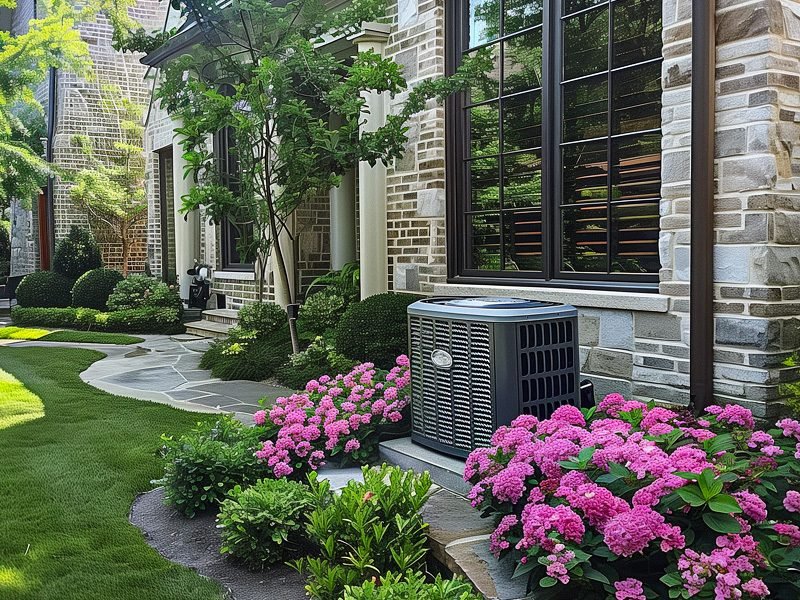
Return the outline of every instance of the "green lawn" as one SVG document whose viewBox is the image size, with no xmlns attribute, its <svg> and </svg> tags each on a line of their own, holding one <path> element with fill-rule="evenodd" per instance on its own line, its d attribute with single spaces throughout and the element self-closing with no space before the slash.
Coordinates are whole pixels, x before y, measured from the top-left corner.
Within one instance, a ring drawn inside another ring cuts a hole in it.
<svg viewBox="0 0 800 600">
<path fill-rule="evenodd" d="M 128 512 L 136 494 L 151 487 L 150 481 L 162 473 L 155 453 L 161 433 L 180 433 L 196 423 L 198 416 L 157 404 L 106 394 L 83 383 L 78 374 L 103 355 L 92 351 L 62 348 L 0 348 L 0 368 L 22 382 L 44 405 L 44 417 L 0 428 L 0 600 L 219 600 L 223 597 L 217 585 L 182 567 L 169 563 L 147 545 L 139 531 L 128 523 Z M 7 395 L 0 392 L 0 417 L 15 410 Z"/>
<path fill-rule="evenodd" d="M 7 326 L 8 327 L 0 327 L 0 339 L 27 340 L 97 344 L 129 345 L 142 342 L 143 338 L 122 334 L 87 331 L 61 330 L 52 332 L 48 330 L 42 329 Z"/>
</svg>

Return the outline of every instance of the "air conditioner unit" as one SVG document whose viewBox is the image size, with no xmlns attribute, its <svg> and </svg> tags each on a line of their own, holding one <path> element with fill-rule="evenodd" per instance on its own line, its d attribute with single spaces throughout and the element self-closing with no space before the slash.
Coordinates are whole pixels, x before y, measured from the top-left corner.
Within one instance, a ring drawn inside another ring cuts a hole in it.
<svg viewBox="0 0 800 600">
<path fill-rule="evenodd" d="M 489 445 L 490 436 L 499 426 L 508 424 L 520 414 L 531 414 L 544 419 L 560 406 L 567 404 L 579 405 L 579 376 L 577 311 L 573 306 L 514 298 L 474 297 L 468 298 L 429 298 L 411 304 L 408 309 L 412 389 L 412 441 L 455 456 L 466 456 L 473 448 Z"/>
</svg>

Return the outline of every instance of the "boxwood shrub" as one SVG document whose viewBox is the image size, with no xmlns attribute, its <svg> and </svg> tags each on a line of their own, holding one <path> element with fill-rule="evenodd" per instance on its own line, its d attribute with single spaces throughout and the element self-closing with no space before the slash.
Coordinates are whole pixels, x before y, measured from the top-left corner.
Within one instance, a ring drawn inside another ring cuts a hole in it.
<svg viewBox="0 0 800 600">
<path fill-rule="evenodd" d="M 177 292 L 166 284 L 146 275 L 134 274 L 117 283 L 109 297 L 107 303 L 109 310 L 116 311 L 142 308 L 146 307 L 157 308 L 171 308 L 175 309 L 182 308 L 182 304 Z"/>
<path fill-rule="evenodd" d="M 36 271 L 25 276 L 20 282 L 16 290 L 16 298 L 20 306 L 27 307 L 68 307 L 71 302 L 71 290 L 74 282 L 63 275 L 52 271 Z"/>
<path fill-rule="evenodd" d="M 287 315 L 284 309 L 276 304 L 267 302 L 259 302 L 247 304 L 241 308 L 238 315 L 239 319 L 238 325 L 241 329 L 253 332 L 260 335 L 267 334 L 287 326 Z"/>
<path fill-rule="evenodd" d="M 422 297 L 409 294 L 384 293 L 372 296 L 350 305 L 341 317 L 334 333 L 334 345 L 337 351 L 347 357 L 360 361 L 371 361 L 381 368 L 390 368 L 398 355 L 408 353 L 407 307 Z"/>
<path fill-rule="evenodd" d="M 107 310 L 107 302 L 110 295 L 118 283 L 123 280 L 122 274 L 116 270 L 103 268 L 88 271 L 79 277 L 72 289 L 72 306 Z"/>
<path fill-rule="evenodd" d="M 89 230 L 73 225 L 67 236 L 58 242 L 53 257 L 53 270 L 74 281 L 86 272 L 102 266 L 102 258 L 100 248 Z"/>
</svg>

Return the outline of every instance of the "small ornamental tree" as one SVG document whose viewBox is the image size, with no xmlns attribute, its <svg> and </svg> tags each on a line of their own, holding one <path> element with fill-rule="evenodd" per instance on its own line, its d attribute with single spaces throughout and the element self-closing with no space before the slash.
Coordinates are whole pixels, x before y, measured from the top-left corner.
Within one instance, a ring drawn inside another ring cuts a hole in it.
<svg viewBox="0 0 800 600">
<path fill-rule="evenodd" d="M 202 208 L 214 223 L 226 218 L 253 225 L 254 234 L 243 243 L 240 252 L 257 258 L 258 295 L 263 296 L 267 258 L 274 260 L 276 280 L 293 305 L 297 299 L 291 288 L 283 232 L 292 213 L 304 202 L 321 191 L 339 185 L 341 175 L 360 161 L 387 163 L 404 155 L 408 119 L 427 107 L 428 100 L 441 99 L 461 88 L 476 74 L 491 69 L 486 55 L 480 53 L 448 78 L 427 80 L 410 88 L 398 64 L 371 51 L 357 53 L 350 62 L 341 61 L 321 44 L 323 34 L 341 37 L 359 30 L 363 22 L 375 21 L 386 15 L 383 0 L 361 0 L 333 13 L 319 0 L 292 0 L 283 5 L 265 0 L 235 0 L 225 9 L 204 0 L 175 0 L 186 17 L 196 22 L 204 42 L 166 65 L 156 95 L 171 115 L 183 123 L 179 130 L 188 172 L 197 184 L 182 201 L 185 213 Z M 393 96 L 407 94 L 402 108 L 374 132 L 363 131 L 366 92 L 374 91 Z M 228 167 L 218 164 L 207 141 L 212 135 L 227 129 L 235 141 L 236 174 L 233 178 Z M 120 45 L 133 49 L 151 47 L 139 29 Z M 299 351 L 294 321 L 290 320 L 294 350 Z"/>
<path fill-rule="evenodd" d="M 145 163 L 143 149 L 143 128 L 141 124 L 142 108 L 121 94 L 120 90 L 112 86 L 103 86 L 103 105 L 105 114 L 114 121 L 121 136 L 120 141 L 107 142 L 100 138 L 92 138 L 88 136 L 73 136 L 73 141 L 87 157 L 89 166 L 73 174 L 75 184 L 70 190 L 70 196 L 76 205 L 86 210 L 94 229 L 99 228 L 111 234 L 122 250 L 122 272 L 128 275 L 131 249 L 136 238 L 137 228 L 147 217 L 147 201 L 144 187 L 145 173 Z"/>
</svg>

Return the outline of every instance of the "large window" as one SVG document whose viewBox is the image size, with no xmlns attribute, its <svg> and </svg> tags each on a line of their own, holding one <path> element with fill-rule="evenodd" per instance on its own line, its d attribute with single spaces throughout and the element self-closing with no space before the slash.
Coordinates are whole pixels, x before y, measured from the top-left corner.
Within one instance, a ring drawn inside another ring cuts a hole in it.
<svg viewBox="0 0 800 600">
<path fill-rule="evenodd" d="M 622 283 L 651 285 L 657 280 L 661 145 L 661 0 L 460 0 L 460 10 L 449 16 L 449 42 L 455 41 L 449 61 L 453 67 L 466 56 L 481 52 L 491 60 L 492 68 L 466 92 L 448 105 L 448 141 L 451 199 L 450 274 L 466 278 L 551 280 L 562 283 L 577 279 L 613 286 Z"/>
</svg>

